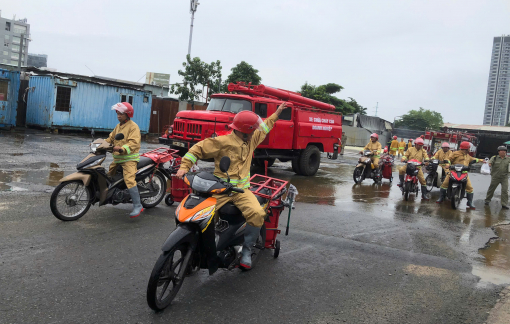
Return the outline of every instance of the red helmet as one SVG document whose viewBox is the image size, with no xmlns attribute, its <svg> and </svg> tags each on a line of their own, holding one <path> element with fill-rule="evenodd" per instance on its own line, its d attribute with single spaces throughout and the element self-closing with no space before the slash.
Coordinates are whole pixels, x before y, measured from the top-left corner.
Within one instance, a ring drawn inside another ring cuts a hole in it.
<svg viewBox="0 0 510 324">
<path fill-rule="evenodd" d="M 374 133 L 373 133 L 369 136 L 372 138 L 373 137 L 377 139 L 379 139 L 379 138 L 378 134 Z"/>
<path fill-rule="evenodd" d="M 397 140 L 397 136 L 393 136 L 393 139 L 396 140 Z"/>
<path fill-rule="evenodd" d="M 229 127 L 243 133 L 250 134 L 254 132 L 259 126 L 262 122 L 261 118 L 258 115 L 251 111 L 240 111 L 234 118 L 232 124 L 229 125 Z"/>
<path fill-rule="evenodd" d="M 383 152 L 385 153 L 388 153 L 388 148 L 386 145 Z"/>
<path fill-rule="evenodd" d="M 466 149 L 466 150 L 470 149 L 470 145 L 471 146 L 469 142 L 465 141 L 463 141 L 462 143 L 461 141 L 460 148 L 461 150 Z"/>
<path fill-rule="evenodd" d="M 128 114 L 126 115 L 130 118 L 132 118 L 134 114 L 134 110 L 131 104 L 127 102 L 122 102 L 116 104 L 111 107 L 112 110 L 115 110 L 121 113 Z"/>
<path fill-rule="evenodd" d="M 448 142 L 443 142 L 441 146 L 443 148 L 450 148 L 450 146 Z"/>
<path fill-rule="evenodd" d="M 424 139 L 424 135 L 419 136 L 423 139 Z"/>
<path fill-rule="evenodd" d="M 416 145 L 424 145 L 424 142 L 422 138 L 420 137 L 418 138 L 414 141 L 415 146 Z"/>
</svg>

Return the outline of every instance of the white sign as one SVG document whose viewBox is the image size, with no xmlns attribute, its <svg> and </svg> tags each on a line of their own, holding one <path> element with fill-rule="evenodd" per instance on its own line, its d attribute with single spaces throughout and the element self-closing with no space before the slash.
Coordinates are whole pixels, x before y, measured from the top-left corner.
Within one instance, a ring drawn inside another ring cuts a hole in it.
<svg viewBox="0 0 510 324">
<path fill-rule="evenodd" d="M 316 117 L 309 117 L 309 122 L 321 123 L 326 124 L 334 124 L 334 120 L 330 119 L 323 119 Z"/>
<path fill-rule="evenodd" d="M 333 127 L 331 126 L 314 125 L 312 125 L 312 130 L 318 130 L 331 131 Z"/>
</svg>

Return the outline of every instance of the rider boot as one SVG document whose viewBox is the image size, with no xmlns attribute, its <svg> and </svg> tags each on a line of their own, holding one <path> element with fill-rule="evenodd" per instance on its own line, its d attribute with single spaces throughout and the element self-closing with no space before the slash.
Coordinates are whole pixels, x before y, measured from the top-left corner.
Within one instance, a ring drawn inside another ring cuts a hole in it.
<svg viewBox="0 0 510 324">
<path fill-rule="evenodd" d="M 427 201 L 429 200 L 427 192 L 427 187 L 425 186 L 421 186 L 422 196 L 422 200 L 427 200 Z"/>
<path fill-rule="evenodd" d="M 443 202 L 446 196 L 446 189 L 440 188 L 440 196 L 438 200 L 435 202 L 438 203 L 438 204 Z"/>
<path fill-rule="evenodd" d="M 403 190 L 404 182 L 404 177 L 405 179 L 404 175 L 399 175 L 399 178 L 400 182 L 398 186 L 402 189 L 400 190 Z"/>
<path fill-rule="evenodd" d="M 475 209 L 475 206 L 473 204 L 473 200 L 474 194 L 472 193 L 467 193 L 467 207 L 470 209 Z"/>
<path fill-rule="evenodd" d="M 261 229 L 259 227 L 255 227 L 247 224 L 244 231 L 244 241 L 242 249 L 242 256 L 240 262 L 240 266 L 245 270 L 250 270 L 252 262 L 251 261 L 252 249 L 255 244 L 258 237 Z"/>
<path fill-rule="evenodd" d="M 130 214 L 130 218 L 134 218 L 139 216 L 144 209 L 141 203 L 140 196 L 136 185 L 133 187 L 128 189 L 128 190 L 130 194 L 133 205 L 133 209 L 131 213 Z"/>
</svg>

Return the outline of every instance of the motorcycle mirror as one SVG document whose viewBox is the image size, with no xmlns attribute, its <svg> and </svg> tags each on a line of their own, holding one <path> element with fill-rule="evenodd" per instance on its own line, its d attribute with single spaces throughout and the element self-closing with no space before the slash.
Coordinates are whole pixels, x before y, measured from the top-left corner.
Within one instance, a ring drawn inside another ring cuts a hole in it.
<svg viewBox="0 0 510 324">
<path fill-rule="evenodd" d="M 221 158 L 219 168 L 220 166 L 220 170 L 225 173 L 227 172 L 230 166 L 230 162 L 231 162 L 229 157 L 225 156 Z"/>
<path fill-rule="evenodd" d="M 116 139 L 114 140 L 120 140 L 124 139 L 124 135 L 123 133 L 119 133 L 117 134 L 116 134 L 114 138 Z"/>
</svg>

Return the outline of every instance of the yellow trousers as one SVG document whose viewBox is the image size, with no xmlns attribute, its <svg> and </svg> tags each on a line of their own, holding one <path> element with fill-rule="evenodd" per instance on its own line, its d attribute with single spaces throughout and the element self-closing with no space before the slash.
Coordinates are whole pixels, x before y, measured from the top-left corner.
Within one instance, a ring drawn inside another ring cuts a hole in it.
<svg viewBox="0 0 510 324">
<path fill-rule="evenodd" d="M 402 149 L 398 151 L 398 155 L 402 155 L 403 157 L 404 153 L 404 150 Z"/>
<path fill-rule="evenodd" d="M 472 193 L 474 192 L 474 188 L 473 188 L 469 177 L 468 175 L 466 186 L 466 193 Z M 450 176 L 449 172 L 441 186 L 442 189 L 448 189 L 449 182 Z"/>
<path fill-rule="evenodd" d="M 421 169 L 420 167 L 417 177 L 421 185 L 424 186 L 426 185 L 426 183 L 424 175 Z M 406 164 L 399 169 L 399 175 L 405 175 L 407 166 Z"/>
<path fill-rule="evenodd" d="M 266 216 L 266 211 L 262 207 L 258 201 L 253 193 L 248 189 L 244 189 L 244 193 L 233 193 L 231 196 L 227 195 L 213 195 L 213 197 L 217 199 L 216 210 L 219 210 L 222 206 L 228 202 L 233 203 L 241 211 L 243 216 L 248 224 L 255 227 L 262 227 Z"/>
<path fill-rule="evenodd" d="M 110 165 L 109 172 L 110 177 L 113 177 L 115 175 L 117 168 L 118 165 L 122 166 L 123 171 L 123 175 L 124 181 L 128 189 L 129 189 L 136 186 L 136 182 L 135 177 L 136 179 L 137 166 L 138 162 L 136 161 L 127 161 L 129 162 L 120 163 L 116 163 L 112 162 Z"/>
</svg>

